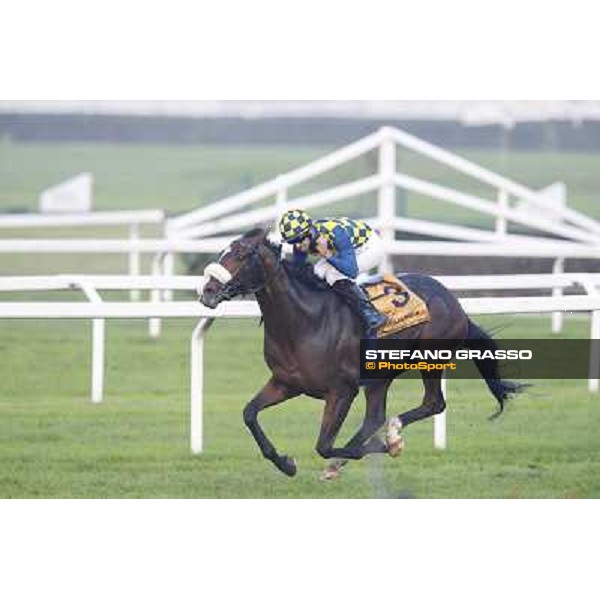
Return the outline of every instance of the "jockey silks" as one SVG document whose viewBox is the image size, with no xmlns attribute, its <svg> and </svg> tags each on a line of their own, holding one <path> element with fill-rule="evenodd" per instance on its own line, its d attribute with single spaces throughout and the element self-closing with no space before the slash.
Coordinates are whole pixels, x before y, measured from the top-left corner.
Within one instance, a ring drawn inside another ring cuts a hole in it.
<svg viewBox="0 0 600 600">
<path fill-rule="evenodd" d="M 312 221 L 317 232 L 326 239 L 330 250 L 335 251 L 336 247 L 336 229 L 339 225 L 349 236 L 352 247 L 356 249 L 366 243 L 373 231 L 368 224 L 361 220 L 355 220 L 345 217 L 335 219 L 319 220 Z"/>
<path fill-rule="evenodd" d="M 342 274 L 352 279 L 356 278 L 359 272 L 355 251 L 365 245 L 373 233 L 372 227 L 362 221 L 343 217 L 338 219 L 318 220 L 313 221 L 314 230 L 326 240 L 328 248 L 334 255 L 325 259 Z M 297 264 L 302 263 L 306 260 L 307 254 L 294 247 L 294 260 Z M 311 245 L 311 251 L 316 252 L 316 240 L 314 236 Z"/>
</svg>

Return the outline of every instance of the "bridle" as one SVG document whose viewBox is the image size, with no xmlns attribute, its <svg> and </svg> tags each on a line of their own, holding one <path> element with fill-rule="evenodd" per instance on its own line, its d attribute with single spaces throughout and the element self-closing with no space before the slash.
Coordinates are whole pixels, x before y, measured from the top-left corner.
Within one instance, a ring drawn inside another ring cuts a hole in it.
<svg viewBox="0 0 600 600">
<path fill-rule="evenodd" d="M 207 265 L 204 272 L 204 276 L 208 278 L 213 277 L 224 286 L 216 294 L 216 298 L 218 302 L 229 300 L 239 295 L 255 293 L 262 290 L 267 285 L 269 278 L 267 278 L 264 264 L 260 257 L 259 253 L 260 245 L 256 244 L 251 248 L 246 256 L 240 257 L 235 254 L 238 249 L 232 249 L 235 258 L 242 259 L 246 261 L 234 276 L 218 262 Z"/>
</svg>

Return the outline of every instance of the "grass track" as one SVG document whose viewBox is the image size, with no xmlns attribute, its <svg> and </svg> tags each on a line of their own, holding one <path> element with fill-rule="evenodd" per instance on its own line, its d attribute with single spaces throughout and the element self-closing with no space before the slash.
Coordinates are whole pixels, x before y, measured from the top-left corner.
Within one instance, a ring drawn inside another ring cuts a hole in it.
<svg viewBox="0 0 600 600">
<path fill-rule="evenodd" d="M 263 413 L 261 421 L 278 449 L 297 458 L 300 473 L 292 480 L 280 474 L 262 457 L 242 422 L 241 409 L 267 377 L 261 354 L 262 332 L 253 321 L 218 323 L 209 333 L 205 398 L 205 453 L 193 458 L 188 449 L 188 341 L 192 321 L 167 321 L 162 339 L 149 340 L 143 322 L 111 322 L 108 329 L 108 367 L 106 403 L 96 406 L 88 403 L 89 325 L 77 322 L 3 322 L 1 339 L 2 371 L 0 382 L 0 497 L 99 497 L 122 498 L 157 497 L 197 498 L 210 497 L 339 497 L 447 497 L 600 497 L 600 443 L 597 432 L 600 421 L 600 400 L 586 392 L 586 381 L 537 382 L 533 392 L 515 401 L 501 420 L 487 421 L 496 406 L 482 381 L 450 381 L 448 452 L 437 452 L 431 446 L 431 421 L 416 424 L 407 429 L 407 451 L 399 459 L 377 456 L 352 464 L 338 481 L 324 485 L 317 480 L 324 463 L 314 450 L 322 409 L 321 402 L 303 397 Z M 422 394 L 417 381 L 398 381 L 392 388 L 390 409 L 396 413 L 416 403 Z M 547 319 L 513 319 L 502 337 L 546 334 Z M 345 440 L 359 423 L 364 404 L 361 394 L 340 437 Z M 584 335 L 585 321 L 570 322 L 568 335 Z"/>
</svg>

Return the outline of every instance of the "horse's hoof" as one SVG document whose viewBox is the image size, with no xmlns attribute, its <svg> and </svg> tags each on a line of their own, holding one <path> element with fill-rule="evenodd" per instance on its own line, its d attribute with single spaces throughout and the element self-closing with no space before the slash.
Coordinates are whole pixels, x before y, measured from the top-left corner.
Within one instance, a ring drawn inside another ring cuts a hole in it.
<svg viewBox="0 0 600 600">
<path fill-rule="evenodd" d="M 337 459 L 332 461 L 331 461 L 329 465 L 325 468 L 320 477 L 320 481 L 325 482 L 333 480 L 340 476 L 341 470 L 345 465 L 348 461 L 344 459 Z"/>
<path fill-rule="evenodd" d="M 402 424 L 399 418 L 395 417 L 389 420 L 386 431 L 386 444 L 389 456 L 396 457 L 404 450 L 404 439 L 401 433 L 402 428 Z"/>
<path fill-rule="evenodd" d="M 291 477 L 295 476 L 297 472 L 297 466 L 295 460 L 292 458 L 287 456 L 283 456 L 277 464 L 277 466 L 282 472 Z"/>
<path fill-rule="evenodd" d="M 396 457 L 400 455 L 404 449 L 405 444 L 403 436 L 399 435 L 401 436 L 393 443 L 388 443 L 387 448 L 389 456 Z"/>
</svg>

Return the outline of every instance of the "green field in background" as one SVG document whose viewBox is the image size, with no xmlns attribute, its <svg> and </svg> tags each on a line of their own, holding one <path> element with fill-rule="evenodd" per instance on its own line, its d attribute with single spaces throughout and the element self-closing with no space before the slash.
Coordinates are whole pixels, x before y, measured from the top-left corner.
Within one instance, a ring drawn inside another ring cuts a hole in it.
<svg viewBox="0 0 600 600">
<path fill-rule="evenodd" d="M 242 409 L 268 377 L 262 358 L 262 330 L 256 320 L 217 323 L 208 333 L 205 366 L 205 453 L 193 457 L 189 450 L 189 337 L 194 323 L 188 320 L 166 321 L 161 339 L 149 339 L 145 321 L 112 321 L 108 324 L 106 399 L 102 405 L 89 404 L 90 324 L 81 322 L 54 321 L 2 322 L 0 341 L 0 497 L 203 498 L 207 497 L 300 498 L 414 497 L 419 498 L 563 498 L 600 496 L 600 397 L 587 393 L 587 381 L 537 381 L 532 391 L 514 400 L 500 420 L 488 421 L 497 406 L 482 380 L 449 381 L 448 420 L 448 450 L 443 453 L 432 448 L 432 420 L 418 423 L 406 429 L 406 450 L 401 457 L 372 456 L 349 465 L 339 480 L 325 484 L 317 480 L 325 462 L 315 451 L 323 404 L 303 396 L 261 413 L 260 421 L 280 452 L 296 457 L 299 475 L 290 480 L 264 460 L 242 421 Z M 496 317 L 477 320 L 489 326 L 504 324 L 503 337 L 547 337 L 550 319 Z M 391 387 L 388 415 L 417 406 L 423 393 L 418 380 L 400 380 Z M 361 392 L 339 440 L 347 440 L 361 419 L 365 401 Z M 588 330 L 587 319 L 568 319 L 565 336 L 585 337 Z"/>
<path fill-rule="evenodd" d="M 262 182 L 330 152 L 334 147 L 267 146 L 161 146 L 94 144 L 21 144 L 0 140 L 0 213 L 36 211 L 39 191 L 81 171 L 92 171 L 95 178 L 95 208 L 99 210 L 158 208 L 175 215 L 209 203 Z M 570 205 L 600 219 L 600 204 L 597 199 L 600 188 L 600 154 L 525 152 L 505 153 L 487 150 L 458 150 L 460 154 L 536 189 L 558 180 L 567 182 Z M 0 255 L 0 275 L 75 272 L 98 273 L 123 273 L 127 267 L 127 256 Z M 405 194 L 398 190 L 398 213 L 418 218 L 493 228 L 492 218 L 412 193 Z M 398 168 L 414 176 L 493 199 L 495 194 L 489 187 L 415 154 L 400 149 L 398 156 Z M 298 185 L 289 196 L 293 198 L 375 173 L 377 163 L 377 154 L 372 152 L 346 166 L 306 184 Z M 0 238 L 21 237 L 125 237 L 126 228 L 0 230 Z M 338 203 L 312 211 L 318 216 L 347 214 L 353 216 L 375 215 L 376 199 L 374 194 Z M 155 227 L 144 227 L 143 236 L 160 236 L 161 232 Z M 149 258 L 145 257 L 144 272 L 149 270 Z M 185 272 L 185 267 L 179 259 L 178 272 Z M 271 203 L 273 198 L 256 205 Z"/>
<path fill-rule="evenodd" d="M 100 210 L 135 208 L 161 208 L 172 214 L 192 209 L 264 181 L 330 152 L 334 147 L 272 146 L 163 146 L 93 144 L 20 144 L 0 140 L 0 212 L 19 209 L 36 210 L 38 193 L 43 189 L 81 171 L 92 171 L 95 178 L 95 207 Z M 560 179 L 568 185 L 569 205 L 600 218 L 600 206 L 597 201 L 600 188 L 600 154 L 537 152 L 509 152 L 470 149 L 456 151 L 461 155 L 538 190 Z M 490 188 L 411 152 L 398 150 L 398 167 L 409 174 L 494 199 L 494 194 Z M 405 200 L 399 193 L 400 209 L 406 202 L 408 214 L 413 217 L 438 218 L 441 209 L 446 220 L 489 225 L 488 221 L 471 212 L 409 193 Z M 377 162 L 376 153 L 371 153 L 309 184 L 296 187 L 292 197 L 374 173 Z M 332 206 L 334 211 L 374 214 L 372 198 L 367 197 Z"/>
</svg>

